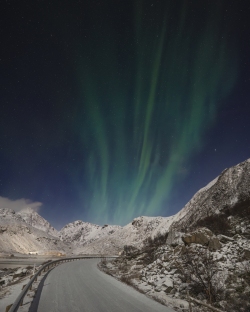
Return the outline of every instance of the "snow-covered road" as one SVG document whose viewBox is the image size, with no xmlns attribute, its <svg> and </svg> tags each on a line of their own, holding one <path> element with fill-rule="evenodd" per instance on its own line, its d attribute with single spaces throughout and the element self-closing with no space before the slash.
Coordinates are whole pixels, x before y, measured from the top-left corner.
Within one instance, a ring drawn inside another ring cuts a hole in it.
<svg viewBox="0 0 250 312">
<path fill-rule="evenodd" d="M 132 288 L 118 281 L 112 277 L 102 272 L 97 268 L 98 259 L 85 259 L 62 264 L 52 270 L 42 282 L 39 287 L 38 292 L 34 300 L 30 312 L 49 312 L 51 311 L 56 312 L 77 312 L 115 312 L 119 311 L 124 312 L 150 312 L 155 311 L 174 312 L 171 308 L 168 308 L 148 298 L 144 295 L 138 292 Z"/>
</svg>

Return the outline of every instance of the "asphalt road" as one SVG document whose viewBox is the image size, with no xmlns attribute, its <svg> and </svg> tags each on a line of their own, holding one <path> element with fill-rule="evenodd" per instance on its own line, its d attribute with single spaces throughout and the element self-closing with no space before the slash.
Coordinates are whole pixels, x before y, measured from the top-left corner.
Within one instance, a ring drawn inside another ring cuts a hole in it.
<svg viewBox="0 0 250 312">
<path fill-rule="evenodd" d="M 128 286 L 118 281 L 112 277 L 102 272 L 97 268 L 98 259 L 85 259 L 62 264 L 50 271 L 40 284 L 38 291 L 30 310 L 32 312 L 83 312 L 140 312 L 175 312 L 171 308 L 167 308 L 159 303 L 152 300 Z"/>
</svg>

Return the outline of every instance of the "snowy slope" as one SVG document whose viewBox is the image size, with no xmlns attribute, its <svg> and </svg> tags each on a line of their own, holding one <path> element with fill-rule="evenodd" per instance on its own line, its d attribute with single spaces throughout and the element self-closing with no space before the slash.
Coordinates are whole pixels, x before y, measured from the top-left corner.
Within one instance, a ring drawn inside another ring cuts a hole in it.
<svg viewBox="0 0 250 312">
<path fill-rule="evenodd" d="M 69 253 L 69 246 L 55 237 L 41 230 L 31 226 L 25 219 L 25 214 L 23 219 L 21 213 L 17 213 L 13 210 L 6 208 L 0 208 L 0 253 L 13 253 L 17 252 L 27 254 L 31 252 L 39 254 L 46 254 L 50 253 L 54 254 L 63 253 Z M 35 223 L 39 225 L 39 222 Z"/>
<path fill-rule="evenodd" d="M 27 224 L 33 227 L 43 231 L 51 235 L 56 237 L 58 236 L 58 232 L 55 228 L 51 226 L 51 224 L 42 217 L 39 214 L 29 207 L 26 208 L 21 210 L 20 212 L 16 213 L 18 215 L 22 217 L 22 219 L 24 219 Z"/>
<path fill-rule="evenodd" d="M 153 237 L 160 232 L 162 234 L 167 232 L 172 222 L 172 217 L 147 217 L 143 216 L 141 217 L 135 218 L 132 222 L 123 227 L 118 228 L 114 232 L 107 235 L 100 235 L 99 238 L 88 242 L 84 246 L 80 246 L 74 251 L 77 253 L 99 253 L 103 254 L 108 253 L 113 253 L 117 254 L 123 250 L 124 245 L 132 245 L 137 248 L 140 248 L 142 245 L 144 240 L 149 237 Z"/>
<path fill-rule="evenodd" d="M 83 245 L 87 243 L 89 243 L 98 239 L 104 236 L 108 236 L 112 234 L 122 227 L 114 225 L 107 225 L 101 226 L 79 220 L 74 222 L 70 223 L 65 226 L 59 231 L 59 235 L 60 239 L 66 242 L 72 243 L 76 245 Z"/>
<path fill-rule="evenodd" d="M 223 213 L 225 209 L 231 208 L 240 203 L 250 199 L 250 159 L 249 159 L 235 166 L 225 170 L 215 179 L 205 187 L 199 190 L 185 206 L 174 216 L 172 228 L 180 230 L 184 230 L 195 224 L 199 220 L 210 215 Z"/>
</svg>

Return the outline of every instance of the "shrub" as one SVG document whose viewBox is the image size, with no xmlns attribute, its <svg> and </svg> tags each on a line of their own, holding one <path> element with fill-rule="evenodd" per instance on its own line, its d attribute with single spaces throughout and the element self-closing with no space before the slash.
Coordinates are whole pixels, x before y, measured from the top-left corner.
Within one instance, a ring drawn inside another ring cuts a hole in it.
<svg viewBox="0 0 250 312">
<path fill-rule="evenodd" d="M 144 240 L 144 246 L 147 247 L 158 247 L 164 245 L 166 242 L 167 236 L 168 238 L 168 233 L 161 234 L 163 233 L 158 232 L 155 237 L 151 238 L 153 237 L 148 237 L 148 238 Z"/>
<path fill-rule="evenodd" d="M 101 258 L 101 265 L 106 266 L 107 262 L 107 261 L 106 257 L 102 257 L 104 258 Z"/>
<path fill-rule="evenodd" d="M 217 263 L 213 258 L 212 253 L 207 249 L 193 250 L 190 248 L 185 248 L 185 250 L 180 254 L 180 258 L 176 260 L 176 266 L 181 272 L 181 277 L 183 281 L 189 284 L 190 293 L 195 296 L 201 294 L 210 304 L 217 301 L 221 299 L 222 289 L 224 287 L 224 283 L 222 282 Z"/>
<path fill-rule="evenodd" d="M 126 256 L 131 255 L 129 256 L 136 254 L 138 251 L 139 250 L 135 247 L 131 245 L 125 245 L 124 248 L 124 253 Z"/>
<path fill-rule="evenodd" d="M 232 207 L 226 209 L 227 216 L 228 215 L 238 216 L 241 217 L 246 218 L 250 220 L 250 199 L 246 199 L 240 198 L 238 202 Z"/>
<path fill-rule="evenodd" d="M 200 220 L 196 223 L 196 227 L 205 227 L 209 229 L 214 233 L 217 235 L 218 234 L 230 235 L 230 231 L 231 227 L 230 224 L 227 219 L 226 215 L 221 215 L 223 214 L 219 215 L 211 215 L 204 218 Z"/>
</svg>

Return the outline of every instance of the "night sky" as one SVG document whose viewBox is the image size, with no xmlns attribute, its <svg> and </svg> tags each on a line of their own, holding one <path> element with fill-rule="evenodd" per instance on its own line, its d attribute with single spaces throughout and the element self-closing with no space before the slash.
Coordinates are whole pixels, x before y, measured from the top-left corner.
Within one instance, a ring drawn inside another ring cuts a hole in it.
<svg viewBox="0 0 250 312">
<path fill-rule="evenodd" d="M 16 1 L 6 0 L 1 2 L 0 36 L 1 40 L 0 59 L 0 194 L 2 202 L 26 199 L 35 207 L 40 207 L 39 213 L 58 229 L 68 223 L 79 219 L 101 225 L 107 223 L 124 225 L 137 216 L 168 216 L 178 212 L 197 191 L 216 177 L 221 171 L 250 157 L 250 25 L 248 21 L 250 14 L 250 1 L 215 0 L 203 1 L 154 0 L 46 1 Z"/>
</svg>

